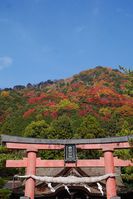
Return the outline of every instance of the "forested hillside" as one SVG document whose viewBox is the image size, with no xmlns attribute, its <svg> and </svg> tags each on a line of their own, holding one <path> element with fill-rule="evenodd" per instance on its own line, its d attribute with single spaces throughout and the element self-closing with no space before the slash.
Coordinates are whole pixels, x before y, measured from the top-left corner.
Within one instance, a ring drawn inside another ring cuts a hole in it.
<svg viewBox="0 0 133 199">
<path fill-rule="evenodd" d="M 49 80 L 45 82 L 42 82 L 36 85 L 28 84 L 25 86 L 18 85 L 13 88 L 7 88 L 0 91 L 0 130 L 1 134 L 7 134 L 33 137 L 52 138 L 89 138 L 121 135 L 133 131 L 133 98 L 132 76 L 114 69 L 98 66 L 96 68 L 81 72 L 73 77 L 56 81 Z"/>
<path fill-rule="evenodd" d="M 122 72 L 110 68 L 100 67 L 81 72 L 68 79 L 54 80 L 55 81 L 50 80 L 34 85 L 28 82 L 27 86 L 18 85 L 13 88 L 7 88 L 3 90 L 0 90 L 0 133 L 5 134 L 32 137 L 41 138 L 57 138 L 61 139 L 74 138 L 91 138 L 115 136 L 121 136 L 133 134 L 133 72 L 123 69 Z M 20 159 L 24 156 L 23 152 L 14 151 L 14 153 L 1 146 L 0 149 L 0 197 L 3 198 L 11 193 L 7 190 L 3 189 L 4 183 L 18 172 L 22 173 L 24 171 L 14 169 L 10 170 L 5 168 L 5 163 L 6 159 Z M 129 190 L 132 190 L 133 182 L 133 167 L 122 168 L 124 182 L 128 184 Z M 46 152 L 40 151 L 39 156 L 46 159 L 56 159 L 63 158 L 63 152 L 49 151 Z M 88 151 L 78 151 L 78 158 L 97 158 L 102 155 L 101 152 L 92 150 Z M 133 154 L 133 150 L 120 150 L 115 152 L 118 157 L 125 159 L 132 159 Z M 2 180 L 3 176 L 5 180 Z"/>
</svg>

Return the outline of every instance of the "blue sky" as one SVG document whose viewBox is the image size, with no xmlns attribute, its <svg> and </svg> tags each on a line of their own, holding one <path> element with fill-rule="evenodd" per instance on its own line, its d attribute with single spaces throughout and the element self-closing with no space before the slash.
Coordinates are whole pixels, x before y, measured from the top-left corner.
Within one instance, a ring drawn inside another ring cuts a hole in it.
<svg viewBox="0 0 133 199">
<path fill-rule="evenodd" d="M 98 65 L 107 66 L 115 68 L 120 64 L 132 69 L 133 63 L 133 0 L 0 0 L 0 88 L 8 87 L 12 87 L 15 85 L 25 85 L 28 83 L 38 83 L 42 81 L 66 78 L 78 73 L 83 70 L 92 68 Z"/>
</svg>

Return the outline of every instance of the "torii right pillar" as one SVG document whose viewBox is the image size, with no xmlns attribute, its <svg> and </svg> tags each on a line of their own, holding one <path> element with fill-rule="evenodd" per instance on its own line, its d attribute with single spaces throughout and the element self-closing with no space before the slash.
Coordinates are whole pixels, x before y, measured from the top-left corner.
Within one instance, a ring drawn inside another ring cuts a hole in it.
<svg viewBox="0 0 133 199">
<path fill-rule="evenodd" d="M 113 149 L 109 148 L 105 148 L 103 149 L 104 155 L 104 160 L 105 170 L 105 174 L 115 173 L 114 160 L 113 153 Z M 115 177 L 109 177 L 106 182 L 106 187 L 107 199 L 120 198 L 118 197 L 117 196 L 116 185 L 116 181 Z"/>
</svg>

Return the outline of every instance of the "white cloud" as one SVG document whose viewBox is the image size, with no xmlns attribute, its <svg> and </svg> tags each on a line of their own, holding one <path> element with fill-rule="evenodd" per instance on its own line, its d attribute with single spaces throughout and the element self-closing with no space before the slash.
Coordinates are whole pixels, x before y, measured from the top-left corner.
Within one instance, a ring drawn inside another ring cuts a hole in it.
<svg viewBox="0 0 133 199">
<path fill-rule="evenodd" d="M 4 69 L 4 68 L 8 67 L 13 63 L 13 59 L 11 57 L 7 56 L 2 56 L 4 57 L 0 57 L 0 70 Z"/>
</svg>

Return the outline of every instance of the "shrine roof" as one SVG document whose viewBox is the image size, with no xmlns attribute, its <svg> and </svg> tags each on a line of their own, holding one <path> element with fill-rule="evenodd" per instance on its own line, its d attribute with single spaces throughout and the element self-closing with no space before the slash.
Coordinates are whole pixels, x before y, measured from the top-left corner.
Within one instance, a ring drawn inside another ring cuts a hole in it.
<svg viewBox="0 0 133 199">
<path fill-rule="evenodd" d="M 34 138 L 30 138 L 15 136 L 5 135 L 1 135 L 1 142 L 2 144 L 9 143 L 20 143 L 37 144 L 55 144 L 59 145 L 72 144 L 93 144 L 116 143 L 128 142 L 131 139 L 133 139 L 133 135 L 126 136 L 120 137 L 111 137 L 103 138 L 87 139 L 48 139 Z"/>
</svg>

